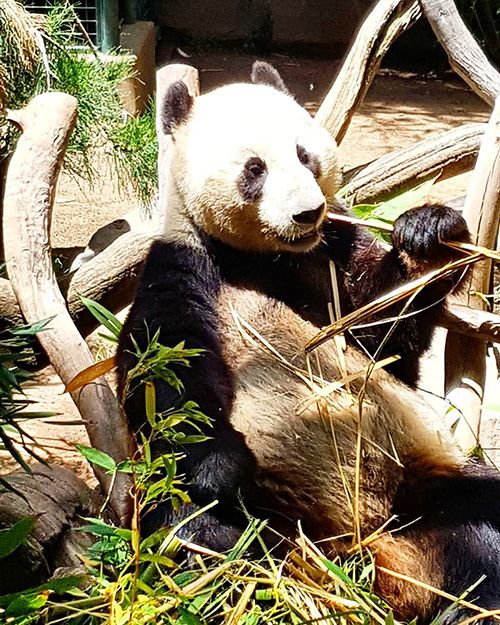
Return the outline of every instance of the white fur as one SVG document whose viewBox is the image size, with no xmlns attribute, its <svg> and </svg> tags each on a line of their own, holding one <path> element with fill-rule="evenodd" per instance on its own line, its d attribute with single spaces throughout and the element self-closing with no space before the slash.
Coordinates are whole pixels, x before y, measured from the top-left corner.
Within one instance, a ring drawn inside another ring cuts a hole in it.
<svg viewBox="0 0 500 625">
<path fill-rule="evenodd" d="M 175 183 L 169 182 L 167 187 L 175 192 L 170 198 L 172 219 L 167 224 L 166 236 L 179 212 L 214 236 L 240 248 L 266 250 L 294 249 L 289 244 L 304 235 L 304 229 L 293 222 L 292 216 L 299 212 L 313 210 L 333 199 L 338 183 L 337 151 L 335 144 L 326 131 L 318 127 L 308 113 L 295 102 L 293 98 L 270 87 L 261 85 L 234 84 L 223 87 L 196 99 L 187 123 L 181 125 L 174 135 L 170 173 Z M 262 195 L 256 202 L 244 202 L 238 187 L 238 179 L 242 172 L 246 161 L 253 156 L 265 160 L 268 172 Z M 318 180 L 297 158 L 297 144 L 319 157 L 322 174 Z"/>
</svg>

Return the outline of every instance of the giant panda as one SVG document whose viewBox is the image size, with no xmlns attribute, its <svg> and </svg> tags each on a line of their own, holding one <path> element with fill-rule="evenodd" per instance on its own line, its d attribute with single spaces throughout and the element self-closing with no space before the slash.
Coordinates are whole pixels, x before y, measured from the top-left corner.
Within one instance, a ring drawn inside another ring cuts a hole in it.
<svg viewBox="0 0 500 625">
<path fill-rule="evenodd" d="M 216 499 L 218 505 L 181 528 L 184 536 L 219 551 L 229 549 L 247 523 L 240 503 L 283 536 L 293 537 L 299 521 L 305 533 L 330 554 L 345 554 L 355 535 L 364 539 L 385 528 L 370 545 L 377 566 L 376 591 L 393 607 L 398 618 L 429 622 L 450 603 L 424 585 L 458 596 L 485 575 L 468 599 L 488 609 L 500 606 L 500 481 L 495 471 L 466 459 L 430 407 L 416 392 L 419 358 L 427 348 L 445 297 L 461 276 L 428 285 L 406 308 L 383 312 L 389 319 L 402 312 L 398 323 L 375 323 L 349 334 L 344 367 L 334 342 L 324 344 L 307 363 L 303 347 L 329 320 L 329 304 L 332 300 L 330 260 L 335 264 L 342 314 L 346 314 L 400 284 L 455 257 L 441 240 L 468 240 L 468 229 L 458 212 L 443 206 L 425 206 L 405 212 L 395 223 L 391 250 L 385 249 L 362 227 L 325 220 L 326 207 L 333 205 L 339 170 L 335 143 L 292 98 L 275 68 L 259 61 L 253 66 L 251 83 L 226 85 L 193 100 L 183 82 L 172 83 L 161 106 L 164 131 L 172 135 L 172 158 L 167 175 L 170 191 L 166 231 L 152 246 L 118 346 L 118 387 L 131 428 L 148 435 L 143 384 L 126 391 L 127 373 L 137 364 L 132 341 L 142 348 L 157 330 L 161 344 L 203 349 L 187 366 L 172 366 L 183 385 L 182 393 L 160 380 L 156 381 L 157 410 L 169 410 L 193 399 L 211 420 L 206 442 L 186 446 L 178 469 L 184 474 L 192 503 L 175 511 L 167 500 L 142 518 L 143 532 L 174 523 Z M 373 357 L 380 359 L 388 355 L 400 356 L 387 370 L 376 370 L 314 402 L 310 380 L 338 381 L 346 368 L 349 373 L 365 370 Z M 448 612 L 443 623 L 456 623 L 470 614 L 459 606 Z M 420 581 L 418 586 L 386 573 L 386 568 Z"/>
</svg>

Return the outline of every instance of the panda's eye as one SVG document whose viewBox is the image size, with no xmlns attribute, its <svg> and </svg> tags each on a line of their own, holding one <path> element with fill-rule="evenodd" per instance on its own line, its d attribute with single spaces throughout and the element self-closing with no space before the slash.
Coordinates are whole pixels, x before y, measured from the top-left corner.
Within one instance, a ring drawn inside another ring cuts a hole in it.
<svg viewBox="0 0 500 625">
<path fill-rule="evenodd" d="M 320 173 L 320 167 L 318 158 L 310 153 L 302 146 L 298 144 L 296 149 L 298 158 L 301 163 L 312 172 L 315 177 L 318 177 Z"/>
<path fill-rule="evenodd" d="M 245 165 L 245 169 L 249 174 L 255 178 L 261 177 L 266 171 L 266 165 L 261 159 L 257 157 L 253 157 L 248 160 Z"/>
<path fill-rule="evenodd" d="M 246 162 L 238 181 L 238 186 L 242 196 L 245 201 L 256 201 L 261 194 L 267 177 L 267 168 L 265 162 L 261 159 L 257 157 L 251 157 Z"/>
</svg>

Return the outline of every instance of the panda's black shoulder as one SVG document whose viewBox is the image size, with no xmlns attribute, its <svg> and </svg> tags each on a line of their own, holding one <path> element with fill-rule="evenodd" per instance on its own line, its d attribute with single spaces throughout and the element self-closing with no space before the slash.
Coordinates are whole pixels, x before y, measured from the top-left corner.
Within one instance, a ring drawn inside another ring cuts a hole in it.
<svg viewBox="0 0 500 625">
<path fill-rule="evenodd" d="M 119 394 L 122 398 L 128 371 L 137 363 L 136 349 L 144 350 L 151 339 L 157 332 L 160 344 L 172 347 L 182 342 L 189 348 L 202 347 L 208 355 L 215 354 L 220 361 L 220 327 L 218 315 L 218 295 L 221 285 L 220 273 L 204 245 L 197 247 L 177 241 L 156 240 L 152 244 L 137 283 L 137 289 L 128 315 L 121 330 L 117 351 L 117 378 Z M 210 359 L 206 356 L 207 367 Z"/>
</svg>

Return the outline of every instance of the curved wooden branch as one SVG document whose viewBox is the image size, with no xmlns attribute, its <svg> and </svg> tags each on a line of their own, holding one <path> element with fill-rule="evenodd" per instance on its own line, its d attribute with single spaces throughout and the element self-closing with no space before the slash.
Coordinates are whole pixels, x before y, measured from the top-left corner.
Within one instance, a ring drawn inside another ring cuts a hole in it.
<svg viewBox="0 0 500 625">
<path fill-rule="evenodd" d="M 354 112 L 362 101 L 377 71 L 382 59 L 391 45 L 399 35 L 411 26 L 421 16 L 417 0 L 378 0 L 359 29 L 348 53 L 330 89 L 319 108 L 315 119 L 324 126 L 339 145 L 344 137 Z"/>
<path fill-rule="evenodd" d="M 50 223 L 56 185 L 68 139 L 76 121 L 77 103 L 74 97 L 60 93 L 46 93 L 33 99 L 27 107 L 10 115 L 23 130 L 8 169 L 3 208 L 4 245 L 7 271 L 24 317 L 29 323 L 51 318 L 48 329 L 38 334 L 38 338 L 60 378 L 66 384 L 81 370 L 93 364 L 93 357 L 70 317 L 53 273 L 49 239 Z M 85 423 L 92 445 L 111 455 L 118 462 L 130 456 L 128 429 L 115 396 L 104 378 L 100 378 L 72 395 Z M 127 523 L 130 513 L 130 478 L 123 474 L 118 474 L 110 495 L 111 508 L 122 523 Z M 107 493 L 112 485 L 112 476 L 95 468 L 96 476 Z"/>
<path fill-rule="evenodd" d="M 378 201 L 397 191 L 401 192 L 410 188 L 429 177 L 439 174 L 439 181 L 470 170 L 473 166 L 486 125 L 481 123 L 469 124 L 429 137 L 410 146 L 387 154 L 377 159 L 362 169 L 357 169 L 354 175 L 343 188 L 342 193 L 356 204 Z"/>
<path fill-rule="evenodd" d="M 461 336 L 450 332 L 447 337 L 446 352 L 446 391 L 452 403 L 460 408 L 461 416 L 455 431 L 457 439 L 465 449 L 475 445 L 479 438 L 480 418 L 486 368 L 486 348 L 482 341 Z M 481 144 L 476 166 L 473 173 L 466 198 L 463 213 L 473 237 L 472 242 L 478 245 L 491 248 L 495 247 L 500 217 L 500 95 L 497 100 Z M 467 293 L 464 299 L 466 304 L 479 309 L 484 308 L 484 301 L 473 293 L 488 293 L 490 287 L 491 261 L 484 260 L 473 269 L 467 283 Z M 496 438 L 500 439 L 500 432 L 496 432 Z"/>
<path fill-rule="evenodd" d="M 458 12 L 453 0 L 420 0 L 420 5 L 436 36 L 446 52 L 451 66 L 478 95 L 489 104 L 493 105 L 500 92 L 500 73 L 493 67 L 464 23 Z"/>
</svg>

